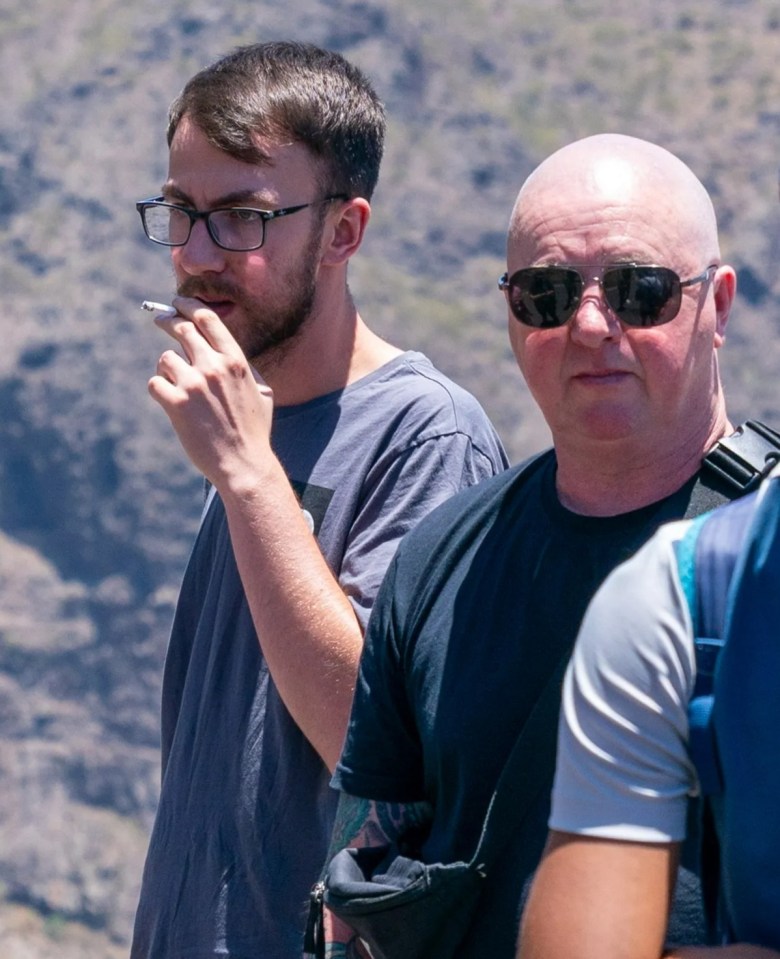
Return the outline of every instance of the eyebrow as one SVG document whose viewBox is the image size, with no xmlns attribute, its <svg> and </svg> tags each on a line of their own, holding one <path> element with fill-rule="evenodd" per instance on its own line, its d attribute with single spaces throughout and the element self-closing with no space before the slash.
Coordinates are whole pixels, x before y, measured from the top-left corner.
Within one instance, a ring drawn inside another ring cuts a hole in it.
<svg viewBox="0 0 780 959">
<path fill-rule="evenodd" d="M 274 203 L 256 191 L 248 190 L 237 190 L 219 197 L 210 205 L 211 210 L 238 205 L 257 206 L 262 209 L 272 207 Z M 167 199 L 195 209 L 196 205 L 190 196 L 184 191 L 167 181 L 162 188 L 162 195 Z"/>
</svg>

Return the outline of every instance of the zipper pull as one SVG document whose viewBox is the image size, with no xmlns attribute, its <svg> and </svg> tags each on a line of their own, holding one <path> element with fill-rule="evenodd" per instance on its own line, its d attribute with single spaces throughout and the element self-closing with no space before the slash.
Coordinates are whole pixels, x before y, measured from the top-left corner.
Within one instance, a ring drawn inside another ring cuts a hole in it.
<svg viewBox="0 0 780 959">
<path fill-rule="evenodd" d="M 313 886 L 310 895 L 309 911 L 304 940 L 304 952 L 318 959 L 325 959 L 324 923 L 323 908 L 325 885 L 324 881 L 319 881 Z"/>
</svg>

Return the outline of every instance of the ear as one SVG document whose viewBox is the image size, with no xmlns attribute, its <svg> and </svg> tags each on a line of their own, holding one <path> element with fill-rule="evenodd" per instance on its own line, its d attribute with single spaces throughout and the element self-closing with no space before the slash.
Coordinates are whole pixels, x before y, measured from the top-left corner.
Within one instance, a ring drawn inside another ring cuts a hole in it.
<svg viewBox="0 0 780 959">
<path fill-rule="evenodd" d="M 328 212 L 324 234 L 324 243 L 321 261 L 322 266 L 333 266 L 346 263 L 357 251 L 361 245 L 366 227 L 370 218 L 370 204 L 363 198 L 359 197 L 342 202 L 336 202 L 332 211 Z"/>
<path fill-rule="evenodd" d="M 716 271 L 713 278 L 713 288 L 716 311 L 715 346 L 720 347 L 725 339 L 725 331 L 731 308 L 735 297 L 737 284 L 736 274 L 733 268 L 727 265 L 722 265 Z"/>
</svg>

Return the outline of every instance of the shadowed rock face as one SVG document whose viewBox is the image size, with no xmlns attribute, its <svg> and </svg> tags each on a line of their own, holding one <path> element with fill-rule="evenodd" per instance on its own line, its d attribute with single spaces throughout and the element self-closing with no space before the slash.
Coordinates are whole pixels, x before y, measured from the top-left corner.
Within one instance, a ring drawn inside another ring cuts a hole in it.
<svg viewBox="0 0 780 959">
<path fill-rule="evenodd" d="M 168 103 L 193 71 L 241 40 L 290 36 L 339 48 L 373 76 L 390 118 L 386 157 L 365 247 L 351 267 L 353 292 L 367 321 L 398 345 L 419 348 L 484 401 L 515 460 L 547 443 L 547 434 L 514 367 L 506 341 L 505 308 L 494 281 L 503 269 L 504 231 L 517 188 L 535 163 L 562 143 L 603 129 L 641 135 L 670 147 L 692 165 L 713 194 L 722 226 L 724 256 L 739 268 L 742 285 L 723 362 L 734 420 L 750 415 L 778 424 L 774 384 L 779 366 L 773 287 L 780 259 L 775 173 L 780 79 L 774 57 L 780 24 L 762 0 L 727 0 L 727 19 L 703 0 L 690 0 L 682 16 L 675 0 L 530 3 L 296 0 L 294 19 L 285 3 L 196 0 L 185 5 L 101 0 L 69 5 L 66 31 L 60 3 L 4 3 L 0 50 L 4 97 L 0 121 L 0 644 L 0 955 L 5 959 L 110 959 L 125 956 L 145 846 L 157 796 L 160 677 L 169 622 L 201 504 L 202 487 L 145 388 L 165 342 L 139 307 L 144 298 L 166 301 L 173 291 L 166 254 L 145 241 L 132 202 L 158 191 L 166 170 L 165 119 Z"/>
</svg>

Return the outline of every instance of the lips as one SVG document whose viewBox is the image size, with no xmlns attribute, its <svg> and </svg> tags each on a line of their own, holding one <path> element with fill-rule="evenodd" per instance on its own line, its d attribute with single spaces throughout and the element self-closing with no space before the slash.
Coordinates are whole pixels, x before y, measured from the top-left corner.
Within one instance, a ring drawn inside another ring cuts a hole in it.
<svg viewBox="0 0 780 959">
<path fill-rule="evenodd" d="M 575 375 L 572 379 L 585 385 L 601 385 L 606 386 L 619 384 L 632 375 L 628 371 L 613 369 L 606 369 L 604 370 L 599 370 L 583 372 Z"/>
<path fill-rule="evenodd" d="M 212 310 L 222 319 L 223 319 L 231 312 L 235 305 L 234 301 L 230 300 L 214 300 L 201 296 L 196 298 L 201 300 L 205 306 Z"/>
<path fill-rule="evenodd" d="M 232 288 L 227 284 L 221 285 L 202 284 L 197 278 L 188 278 L 178 287 L 178 295 L 198 299 L 206 306 L 221 315 L 231 311 L 235 306 L 240 297 L 239 291 Z"/>
</svg>

